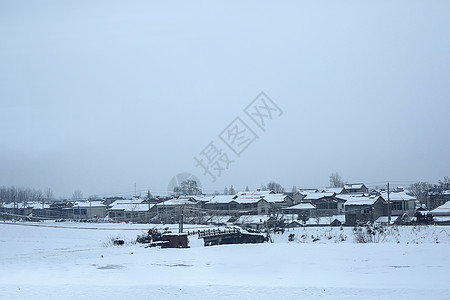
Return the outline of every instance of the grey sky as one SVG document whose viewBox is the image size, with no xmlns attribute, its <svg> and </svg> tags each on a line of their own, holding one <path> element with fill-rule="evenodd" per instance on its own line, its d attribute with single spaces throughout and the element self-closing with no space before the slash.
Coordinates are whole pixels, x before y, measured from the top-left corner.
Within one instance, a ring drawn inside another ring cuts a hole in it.
<svg viewBox="0 0 450 300">
<path fill-rule="evenodd" d="M 193 172 L 201 181 L 204 189 L 223 191 L 224 186 L 232 184 L 238 189 L 256 188 L 273 179 L 286 187 L 327 186 L 330 172 L 339 172 L 345 180 L 375 183 L 390 180 L 405 183 L 418 180 L 436 181 L 449 173 L 450 161 L 450 84 L 449 80 L 450 52 L 450 1 L 344 1 L 287 1 L 280 3 L 265 1 L 190 2 L 104 1 L 0 1 L 0 184 L 40 188 L 51 187 L 56 195 L 70 197 L 77 188 L 87 196 L 91 194 L 108 195 L 133 192 L 135 182 L 139 190 L 163 190 L 174 175 L 181 172 Z M 266 133 L 258 132 L 259 137 L 214 184 L 195 165 L 194 157 L 212 141 L 218 141 L 218 135 L 262 90 L 283 109 L 283 116 L 271 122 Z"/>
</svg>

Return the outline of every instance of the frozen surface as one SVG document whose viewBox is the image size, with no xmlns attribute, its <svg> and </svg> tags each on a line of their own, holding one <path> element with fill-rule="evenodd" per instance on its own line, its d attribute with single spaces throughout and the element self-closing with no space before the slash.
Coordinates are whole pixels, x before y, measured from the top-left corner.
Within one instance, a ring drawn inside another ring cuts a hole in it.
<svg viewBox="0 0 450 300">
<path fill-rule="evenodd" d="M 0 299 L 120 299 L 126 297 L 134 299 L 155 299 L 181 297 L 188 299 L 247 299 L 251 298 L 274 299 L 381 299 L 385 298 L 408 299 L 449 299 L 450 262 L 448 255 L 450 248 L 449 227 L 398 227 L 382 243 L 370 244 L 354 244 L 352 228 L 303 228 L 287 231 L 282 235 L 273 235 L 274 244 L 236 245 L 205 247 L 196 236 L 190 238 L 191 249 L 163 249 L 147 248 L 130 242 L 152 225 L 121 224 L 48 223 L 33 227 L 31 223 L 0 224 Z M 128 243 L 124 246 L 108 246 L 111 237 L 121 237 Z M 287 236 L 295 232 L 295 242 L 287 242 Z M 320 237 L 313 244 L 311 236 Z M 339 235 L 345 235 L 346 239 L 342 240 Z"/>
</svg>

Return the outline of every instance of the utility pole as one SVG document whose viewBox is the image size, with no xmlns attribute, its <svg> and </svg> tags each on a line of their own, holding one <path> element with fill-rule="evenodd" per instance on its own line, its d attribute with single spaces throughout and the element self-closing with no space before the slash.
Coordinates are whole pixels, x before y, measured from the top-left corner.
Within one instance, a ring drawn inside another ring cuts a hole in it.
<svg viewBox="0 0 450 300">
<path fill-rule="evenodd" d="M 151 194 L 149 189 L 148 192 L 147 196 L 148 202 L 148 208 L 150 212 L 151 206 L 150 202 L 151 198 Z"/>
<path fill-rule="evenodd" d="M 183 233 L 183 224 L 184 226 L 183 221 L 184 221 L 183 218 L 183 208 L 181 208 L 181 211 L 179 223 L 179 233 Z"/>
<path fill-rule="evenodd" d="M 390 226 L 391 217 L 391 213 L 390 196 L 390 185 L 388 181 L 387 186 L 387 192 L 388 198 L 387 196 L 388 200 L 387 198 L 388 206 L 388 226 Z"/>
<path fill-rule="evenodd" d="M 147 194 L 148 202 L 148 211 L 146 215 L 148 216 L 146 218 L 148 223 L 150 220 L 150 216 L 149 218 L 150 214 L 151 204 L 150 205 L 151 194 L 149 189 L 148 192 L 148 196 Z"/>
</svg>

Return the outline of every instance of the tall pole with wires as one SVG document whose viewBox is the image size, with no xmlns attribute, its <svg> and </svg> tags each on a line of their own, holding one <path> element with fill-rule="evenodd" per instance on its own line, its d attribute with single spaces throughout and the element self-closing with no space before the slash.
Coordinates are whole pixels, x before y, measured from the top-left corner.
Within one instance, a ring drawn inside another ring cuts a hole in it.
<svg viewBox="0 0 450 300">
<path fill-rule="evenodd" d="M 387 183 L 387 195 L 388 211 L 388 226 L 390 225 L 391 217 L 391 213 L 390 196 L 390 185 L 388 181 Z"/>
</svg>

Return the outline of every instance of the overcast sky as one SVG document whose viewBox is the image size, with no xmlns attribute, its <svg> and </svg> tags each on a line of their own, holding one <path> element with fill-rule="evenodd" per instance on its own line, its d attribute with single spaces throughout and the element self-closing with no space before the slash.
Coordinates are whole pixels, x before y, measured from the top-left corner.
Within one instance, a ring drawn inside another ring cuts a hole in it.
<svg viewBox="0 0 450 300">
<path fill-rule="evenodd" d="M 182 172 L 195 173 L 206 191 L 221 191 L 232 184 L 237 189 L 255 189 L 273 179 L 287 188 L 328 186 L 330 173 L 337 172 L 347 181 L 381 185 L 388 180 L 404 185 L 419 180 L 435 182 L 450 173 L 450 1 L 246 1 L 192 1 L 83 1 L 0 1 L 0 185 L 53 189 L 56 196 L 71 197 L 74 190 L 81 190 L 85 196 L 96 195 L 132 194 L 135 182 L 138 191 L 164 191 L 173 176 Z M 218 137 L 237 116 L 259 137 L 238 156 Z M 211 142 L 233 161 L 214 182 L 194 160 Z M 274 114 L 263 132 L 243 111 L 262 90 L 282 112 Z"/>
</svg>

